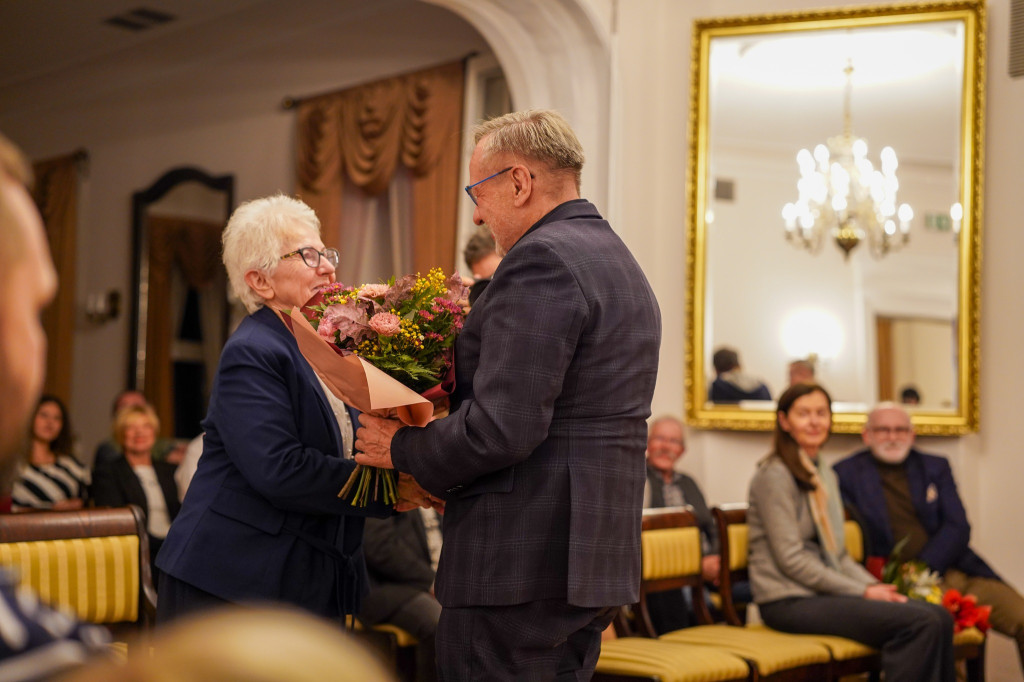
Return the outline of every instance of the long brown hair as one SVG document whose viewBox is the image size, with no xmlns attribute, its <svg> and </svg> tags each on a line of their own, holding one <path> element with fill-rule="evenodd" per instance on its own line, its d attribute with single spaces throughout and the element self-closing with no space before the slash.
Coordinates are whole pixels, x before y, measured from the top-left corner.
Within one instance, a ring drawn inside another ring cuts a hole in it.
<svg viewBox="0 0 1024 682">
<path fill-rule="evenodd" d="M 30 428 L 34 429 L 34 420 L 40 409 L 44 404 L 51 403 L 55 405 L 61 413 L 62 421 L 62 426 L 56 437 L 48 445 L 54 454 L 74 457 L 73 446 L 73 432 L 67 408 L 63 401 L 55 395 L 45 394 L 40 397 L 37 407 L 33 415 L 33 424 Z"/>
<path fill-rule="evenodd" d="M 829 405 L 830 415 L 832 402 L 829 394 L 821 385 L 814 383 L 798 383 L 789 387 L 778 399 L 773 445 L 773 452 L 780 457 L 787 468 L 796 480 L 799 487 L 806 490 L 815 489 L 811 481 L 811 476 L 800 462 L 799 453 L 799 446 L 791 434 L 782 428 L 779 414 L 784 413 L 788 416 L 796 400 L 814 392 L 819 392 L 824 395 Z"/>
</svg>

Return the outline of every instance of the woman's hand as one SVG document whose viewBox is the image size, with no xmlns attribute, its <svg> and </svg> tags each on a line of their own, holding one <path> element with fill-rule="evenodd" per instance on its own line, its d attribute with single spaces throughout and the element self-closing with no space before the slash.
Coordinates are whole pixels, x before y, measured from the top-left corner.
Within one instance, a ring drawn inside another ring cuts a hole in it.
<svg viewBox="0 0 1024 682">
<path fill-rule="evenodd" d="M 883 583 L 877 583 L 866 586 L 863 596 L 868 599 L 881 601 L 896 602 L 906 602 L 908 598 L 904 595 L 897 592 L 895 585 Z"/>
</svg>

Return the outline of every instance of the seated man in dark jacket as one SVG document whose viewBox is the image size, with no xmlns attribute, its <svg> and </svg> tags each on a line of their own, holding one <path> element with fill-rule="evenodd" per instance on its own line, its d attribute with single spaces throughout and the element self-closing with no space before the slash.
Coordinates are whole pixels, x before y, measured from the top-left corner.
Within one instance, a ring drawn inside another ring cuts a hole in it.
<svg viewBox="0 0 1024 682">
<path fill-rule="evenodd" d="M 1002 581 L 986 562 L 969 547 L 970 527 L 947 459 L 925 454 L 913 448 L 914 432 L 910 417 L 902 407 L 893 403 L 881 403 L 870 413 L 862 435 L 867 448 L 835 464 L 843 499 L 859 513 L 868 543 L 867 554 L 888 558 L 897 542 L 907 539 L 899 557 L 903 560 L 919 559 L 942 576 L 942 588 L 976 595 L 979 604 L 992 606 L 990 621 L 994 629 L 1016 640 L 1021 661 L 1024 666 L 1024 598 L 1014 588 Z"/>
<path fill-rule="evenodd" d="M 440 553 L 439 519 L 432 509 L 405 513 L 382 519 L 368 518 L 364 526 L 363 547 L 371 588 L 357 617 L 367 626 L 385 622 L 407 631 L 419 640 L 417 651 L 417 681 L 422 682 L 436 679 L 434 638 L 441 608 L 433 593 L 437 557 Z"/>
<path fill-rule="evenodd" d="M 702 551 L 702 571 L 705 582 L 715 589 L 719 583 L 720 558 L 718 532 L 710 510 L 698 485 L 691 477 L 676 470 L 675 465 L 685 452 L 685 442 L 682 423 L 674 417 L 662 416 L 654 420 L 649 429 L 647 453 L 647 476 L 643 507 L 648 508 L 691 506 L 700 528 Z M 656 593 L 648 596 L 648 604 L 655 629 L 662 633 L 696 624 L 689 592 L 687 587 L 683 592 L 671 591 Z M 732 595 L 736 604 L 746 604 L 752 600 L 748 582 L 733 585 Z"/>
</svg>

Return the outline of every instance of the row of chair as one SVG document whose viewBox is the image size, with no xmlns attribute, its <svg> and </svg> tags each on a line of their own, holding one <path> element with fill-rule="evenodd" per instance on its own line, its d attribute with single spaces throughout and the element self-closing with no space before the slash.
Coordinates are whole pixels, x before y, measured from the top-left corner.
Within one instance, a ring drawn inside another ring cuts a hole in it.
<svg viewBox="0 0 1024 682">
<path fill-rule="evenodd" d="M 639 603 L 622 611 L 616 619 L 617 639 L 604 643 L 594 679 L 600 682 L 698 682 L 836 680 L 847 675 L 879 672 L 879 654 L 874 649 L 840 637 L 785 634 L 745 623 L 745 606 L 733 603 L 731 585 L 747 578 L 747 533 L 745 504 L 716 507 L 713 512 L 719 530 L 721 550 L 720 605 L 725 623 L 714 623 L 703 595 L 700 533 L 694 516 L 686 507 L 645 511 L 642 526 L 642 578 Z M 93 509 L 74 512 L 39 512 L 4 516 L 0 529 L 0 564 L 18 570 L 24 583 L 39 593 L 46 602 L 67 608 L 83 620 L 110 625 L 120 639 L 149 630 L 154 620 L 156 595 L 152 585 L 144 515 L 137 506 L 114 509 Z M 652 624 L 646 598 L 650 593 L 691 587 L 695 612 L 701 624 L 658 636 Z M 985 636 L 972 627 L 955 635 L 956 658 L 965 662 L 969 682 L 984 682 Z M 847 549 L 856 560 L 863 560 L 863 542 L 859 525 L 849 520 L 846 527 Z M 400 649 L 416 645 L 392 636 Z"/>
<path fill-rule="evenodd" d="M 714 623 L 704 596 L 701 569 L 701 542 L 696 518 L 688 508 L 645 510 L 641 534 L 642 578 L 639 603 L 623 610 L 615 622 L 619 638 L 604 643 L 594 678 L 596 682 L 731 682 L 740 680 L 782 682 L 836 680 L 849 675 L 867 674 L 878 680 L 881 656 L 877 650 L 842 637 L 780 633 L 762 625 L 746 625 L 745 606 L 733 603 L 731 586 L 737 581 L 747 579 L 747 540 L 746 505 L 730 505 L 712 509 L 719 530 L 721 563 L 719 604 L 725 623 Z M 658 635 L 651 621 L 647 597 L 653 593 L 690 587 L 698 625 Z M 984 682 L 984 635 L 973 628 L 958 634 L 954 641 L 958 659 L 965 660 L 969 682 Z M 853 558 L 863 561 L 863 535 L 855 521 L 846 522 L 847 549 Z"/>
</svg>

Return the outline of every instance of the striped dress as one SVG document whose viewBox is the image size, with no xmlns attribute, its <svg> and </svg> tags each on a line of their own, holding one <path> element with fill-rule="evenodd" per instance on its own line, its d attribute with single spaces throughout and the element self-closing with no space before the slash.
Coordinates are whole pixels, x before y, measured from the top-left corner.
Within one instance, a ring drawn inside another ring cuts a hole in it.
<svg viewBox="0 0 1024 682">
<path fill-rule="evenodd" d="M 28 509 L 49 509 L 58 501 L 76 498 L 85 498 L 90 480 L 90 471 L 71 456 L 59 455 L 53 464 L 40 465 L 28 464 L 22 470 L 19 478 L 14 484 L 12 490 L 12 506 L 13 510 Z"/>
</svg>

